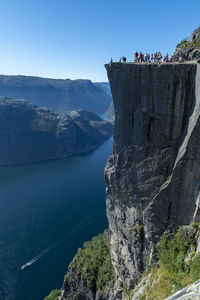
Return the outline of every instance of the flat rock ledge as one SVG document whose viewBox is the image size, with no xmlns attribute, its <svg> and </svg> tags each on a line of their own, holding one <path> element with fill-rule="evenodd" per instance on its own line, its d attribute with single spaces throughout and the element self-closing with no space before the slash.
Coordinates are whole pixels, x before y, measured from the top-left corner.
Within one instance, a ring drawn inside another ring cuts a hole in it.
<svg viewBox="0 0 200 300">
<path fill-rule="evenodd" d="M 194 283 L 182 289 L 176 293 L 165 299 L 168 300 L 180 299 L 183 300 L 199 300 L 200 298 L 200 280 L 199 280 Z"/>
</svg>

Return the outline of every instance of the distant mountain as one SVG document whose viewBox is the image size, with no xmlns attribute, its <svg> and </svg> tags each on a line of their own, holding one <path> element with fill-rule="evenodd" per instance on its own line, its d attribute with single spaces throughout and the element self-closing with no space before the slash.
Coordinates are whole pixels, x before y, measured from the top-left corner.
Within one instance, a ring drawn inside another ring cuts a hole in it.
<svg viewBox="0 0 200 300">
<path fill-rule="evenodd" d="M 111 90 L 110 91 L 110 86 L 109 82 L 96 82 L 94 83 L 96 86 L 100 86 L 101 87 L 112 97 Z"/>
<path fill-rule="evenodd" d="M 33 103 L 53 110 L 59 113 L 67 112 L 72 110 L 83 109 L 100 114 L 104 113 L 108 108 L 112 100 L 111 93 L 110 95 L 104 87 L 100 84 L 102 83 L 95 84 L 88 80 L 53 79 L 29 76 L 10 76 L 0 75 L 0 96 L 4 96 L 19 99 L 27 100 Z"/>
<path fill-rule="evenodd" d="M 105 113 L 105 114 L 108 118 L 113 120 L 115 118 L 115 114 L 114 109 L 113 101 L 112 101 L 108 109 Z M 110 86 L 109 82 L 96 82 L 95 84 L 101 87 L 112 97 L 111 90 L 110 91 Z"/>
<path fill-rule="evenodd" d="M 104 121 L 95 114 L 84 110 L 80 110 L 60 115 L 50 110 L 32 104 L 27 101 L 17 100 L 0 96 L 0 139 L 1 143 L 0 152 L 0 165 L 14 165 L 60 158 L 92 150 L 101 145 L 103 141 L 112 135 L 113 127 L 109 121 Z"/>
</svg>

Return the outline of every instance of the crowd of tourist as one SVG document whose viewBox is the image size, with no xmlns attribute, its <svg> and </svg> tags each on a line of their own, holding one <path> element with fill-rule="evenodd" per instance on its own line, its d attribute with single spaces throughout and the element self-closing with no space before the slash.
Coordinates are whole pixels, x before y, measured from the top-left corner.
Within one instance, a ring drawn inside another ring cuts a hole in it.
<svg viewBox="0 0 200 300">
<path fill-rule="evenodd" d="M 134 62 L 137 63 L 143 63 L 141 62 L 149 63 L 158 62 L 156 63 L 161 63 L 162 61 L 167 62 L 172 62 L 174 61 L 174 57 L 172 55 L 170 58 L 168 52 L 163 58 L 163 54 L 162 56 L 161 52 L 156 52 L 155 54 L 151 54 L 149 53 L 143 54 L 142 52 L 138 52 L 136 51 L 134 55 Z M 120 58 L 119 62 L 125 62 L 127 61 L 126 57 L 122 56 L 124 57 Z M 111 62 L 112 64 L 112 61 Z"/>
<path fill-rule="evenodd" d="M 141 52 L 137 52 L 137 50 L 134 55 L 134 60 L 132 60 L 136 63 L 152 63 L 171 62 L 183 62 L 187 60 L 184 54 L 176 57 L 172 55 L 173 56 L 169 56 L 168 52 L 164 57 L 161 52 L 157 52 L 153 54 L 147 53 L 145 54 Z M 119 62 L 122 63 L 126 63 L 127 59 L 124 55 L 123 57 L 120 58 Z M 110 64 L 111 63 L 113 62 L 111 58 Z"/>
<path fill-rule="evenodd" d="M 161 52 L 157 52 L 154 54 L 147 53 L 145 54 L 141 52 L 137 52 L 137 50 L 134 55 L 134 57 L 133 62 L 138 63 L 159 63 L 159 64 L 163 62 L 170 63 L 174 62 L 178 62 L 180 63 L 188 61 L 188 59 L 184 53 L 180 53 L 170 56 L 169 56 L 168 52 L 164 57 Z M 124 56 L 120 58 L 119 62 L 121 63 L 125 63 L 127 62 L 127 58 Z M 196 61 L 199 63 L 200 63 L 200 56 L 199 56 Z M 111 57 L 110 64 L 112 64 L 113 63 L 112 59 Z"/>
<path fill-rule="evenodd" d="M 162 62 L 162 58 L 164 62 L 172 62 L 174 58 L 173 57 L 172 55 L 169 59 L 169 54 L 167 53 L 163 58 L 163 54 L 162 56 L 161 52 L 157 52 L 154 54 L 149 55 L 151 54 L 149 53 L 143 54 L 142 52 L 138 52 L 136 51 L 134 55 L 134 62 L 144 62 L 148 63 L 153 62 L 158 62 L 158 63 Z"/>
</svg>

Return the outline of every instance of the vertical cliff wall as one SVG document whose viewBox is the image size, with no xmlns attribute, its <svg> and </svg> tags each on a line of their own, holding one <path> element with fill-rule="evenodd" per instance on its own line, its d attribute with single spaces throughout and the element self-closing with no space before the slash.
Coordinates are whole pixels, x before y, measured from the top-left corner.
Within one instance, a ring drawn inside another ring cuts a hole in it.
<svg viewBox="0 0 200 300">
<path fill-rule="evenodd" d="M 163 232 L 168 229 L 173 230 L 179 225 L 188 224 L 193 218 L 199 221 L 200 179 L 200 66 L 192 63 L 178 64 L 130 64 L 114 63 L 106 66 L 114 102 L 115 114 L 115 120 L 113 154 L 108 160 L 105 171 L 107 202 L 107 214 L 109 222 L 109 238 L 112 260 L 116 275 L 116 282 L 114 296 L 110 295 L 110 299 L 121 299 L 122 287 L 132 288 L 136 284 L 137 280 L 154 257 L 155 246 Z"/>
</svg>

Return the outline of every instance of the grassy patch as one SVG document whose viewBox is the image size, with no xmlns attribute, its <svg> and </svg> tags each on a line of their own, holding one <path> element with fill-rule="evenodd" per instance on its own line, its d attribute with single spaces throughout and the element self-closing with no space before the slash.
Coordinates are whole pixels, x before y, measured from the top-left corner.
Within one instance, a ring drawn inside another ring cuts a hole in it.
<svg viewBox="0 0 200 300">
<path fill-rule="evenodd" d="M 44 300 L 58 300 L 58 298 L 61 294 L 61 290 L 56 290 L 58 289 L 51 291 L 51 292 L 47 297 L 46 296 Z"/>
<path fill-rule="evenodd" d="M 184 50 L 191 49 L 198 49 L 196 50 L 200 49 L 200 40 L 198 39 L 199 40 L 195 40 L 191 42 L 192 41 L 182 40 L 177 46 L 177 48 L 180 47 Z"/>
<path fill-rule="evenodd" d="M 133 295 L 134 290 L 132 289 L 128 289 L 127 287 L 123 286 L 123 291 L 125 296 L 125 300 L 131 300 Z"/>
<path fill-rule="evenodd" d="M 159 260 L 158 264 L 154 266 L 151 270 L 151 276 L 147 287 L 144 294 L 141 296 L 141 300 L 148 296 L 148 300 L 154 300 L 152 299 L 160 300 L 164 299 L 177 291 L 199 279 L 200 277 L 200 255 L 197 255 L 195 251 L 191 251 L 189 261 L 184 259 L 188 256 L 188 250 L 196 248 L 196 240 L 191 238 L 186 238 L 181 227 L 177 231 L 174 235 L 166 234 L 162 236 L 159 244 L 157 247 L 157 256 Z M 192 224 L 197 230 L 199 226 L 197 223 Z"/>
<path fill-rule="evenodd" d="M 70 265 L 70 268 L 75 268 L 77 272 L 81 274 L 82 279 L 86 280 L 88 287 L 97 289 L 98 290 L 104 291 L 107 286 L 111 286 L 114 281 L 114 274 L 111 262 L 110 252 L 108 246 L 108 234 L 105 230 L 104 233 L 97 236 L 92 239 L 92 241 L 84 243 L 83 249 L 78 249 L 78 252 Z"/>
</svg>

